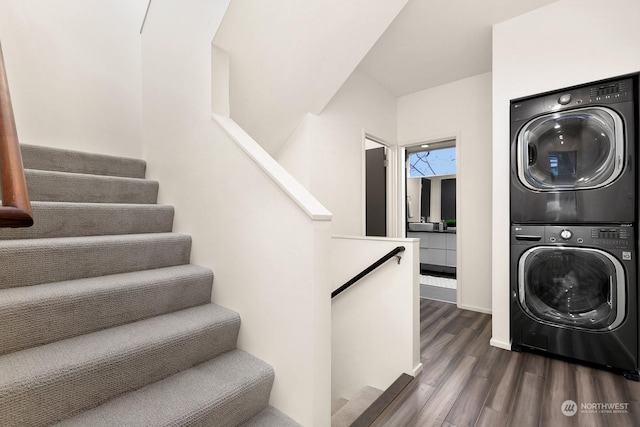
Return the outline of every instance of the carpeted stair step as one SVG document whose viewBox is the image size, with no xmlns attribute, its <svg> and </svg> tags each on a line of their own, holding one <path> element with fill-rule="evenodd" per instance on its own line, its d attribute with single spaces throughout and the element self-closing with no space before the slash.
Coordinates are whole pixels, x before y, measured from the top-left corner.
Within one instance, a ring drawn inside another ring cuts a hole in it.
<svg viewBox="0 0 640 427">
<path fill-rule="evenodd" d="M 346 405 L 349 401 L 348 399 L 342 397 L 332 401 L 331 408 L 331 414 L 333 415 L 339 410 Z"/>
<path fill-rule="evenodd" d="M 37 202 L 32 202 L 34 225 L 28 228 L 0 228 L 0 240 L 68 237 L 123 234 L 162 233 L 171 231 L 174 217 L 174 207 L 164 205 L 136 204 L 84 203 L 50 202 Z"/>
<path fill-rule="evenodd" d="M 274 374 L 271 366 L 240 350 L 233 350 L 181 373 L 172 376 L 164 380 L 120 397 L 101 406 L 60 423 L 57 427 L 76 427 L 85 426 L 100 427 L 123 426 L 235 426 L 260 413 L 267 407 Z M 292 424 L 276 424 L 280 427 L 288 426 Z M 290 419 L 280 417 L 285 421 Z"/>
<path fill-rule="evenodd" d="M 241 424 L 241 427 L 300 427 L 302 426 L 281 412 L 271 406 L 269 406 L 245 423 Z"/>
<path fill-rule="evenodd" d="M 117 396 L 130 392 L 194 366 L 235 348 L 240 323 L 239 314 L 213 304 L 207 304 L 117 327 L 0 356 L 0 423 L 3 427 L 16 426 L 44 426 L 100 405 Z M 225 365 L 218 373 L 224 379 L 243 374 L 242 370 L 231 373 Z M 204 394 L 205 390 L 198 387 L 195 394 Z M 262 399 L 268 399 L 268 393 L 262 393 Z M 251 399 L 258 399 L 257 394 L 251 394 Z M 232 404 L 227 411 L 235 409 Z"/>
<path fill-rule="evenodd" d="M 189 264 L 191 244 L 191 236 L 173 233 L 154 233 L 152 234 L 140 234 L 105 236 L 72 237 L 49 239 L 12 240 L 0 241 L 0 288 L 6 288 L 35 285 L 39 284 L 159 268 L 185 264 Z"/>
<path fill-rule="evenodd" d="M 46 147 L 22 144 L 21 152 L 25 169 L 30 169 L 100 175 L 104 175 L 135 178 L 145 178 L 146 164 L 143 160 L 89 153 Z"/>
<path fill-rule="evenodd" d="M 369 386 L 365 386 L 354 395 L 351 399 L 332 415 L 331 420 L 331 427 L 348 427 L 352 425 L 360 415 L 362 415 L 376 399 L 382 395 L 383 391 L 374 387 Z"/>
<path fill-rule="evenodd" d="M 155 181 L 133 178 L 91 175 L 75 173 L 44 171 L 26 169 L 25 173 L 30 200 L 35 201 L 50 201 L 96 203 L 129 203 L 150 204 L 157 203 L 158 183 Z"/>
<path fill-rule="evenodd" d="M 4 354 L 144 319 L 200 305 L 208 304 L 211 300 L 212 273 L 209 269 L 190 264 L 179 266 L 106 276 L 0 290 L 0 354 Z"/>
</svg>

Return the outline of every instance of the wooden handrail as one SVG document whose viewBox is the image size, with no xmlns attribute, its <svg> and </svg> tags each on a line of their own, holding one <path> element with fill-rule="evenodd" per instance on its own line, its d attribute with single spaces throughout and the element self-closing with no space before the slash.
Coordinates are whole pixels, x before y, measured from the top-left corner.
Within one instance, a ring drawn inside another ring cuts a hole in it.
<svg viewBox="0 0 640 427">
<path fill-rule="evenodd" d="M 32 214 L 22 159 L 11 101 L 1 45 L 0 46 L 0 178 L 2 205 L 0 209 L 0 227 L 27 227 L 33 224 Z"/>
</svg>

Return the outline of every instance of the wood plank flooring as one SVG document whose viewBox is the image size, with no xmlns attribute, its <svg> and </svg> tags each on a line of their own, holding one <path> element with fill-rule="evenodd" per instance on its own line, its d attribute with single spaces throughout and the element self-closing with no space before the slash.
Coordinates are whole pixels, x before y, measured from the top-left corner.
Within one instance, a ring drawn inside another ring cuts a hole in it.
<svg viewBox="0 0 640 427">
<path fill-rule="evenodd" d="M 640 383 L 628 380 L 613 373 L 534 354 L 511 352 L 489 346 L 492 319 L 489 315 L 458 309 L 455 305 L 431 300 L 421 299 L 421 356 L 424 370 L 391 404 L 372 425 L 377 426 L 389 426 L 498 427 L 502 426 L 575 427 L 591 426 L 640 427 Z M 583 409 L 581 404 L 600 404 L 618 403 L 627 410 L 615 411 L 602 410 L 592 405 Z M 568 400 L 576 402 L 577 414 L 566 417 L 561 410 L 562 403 Z"/>
</svg>

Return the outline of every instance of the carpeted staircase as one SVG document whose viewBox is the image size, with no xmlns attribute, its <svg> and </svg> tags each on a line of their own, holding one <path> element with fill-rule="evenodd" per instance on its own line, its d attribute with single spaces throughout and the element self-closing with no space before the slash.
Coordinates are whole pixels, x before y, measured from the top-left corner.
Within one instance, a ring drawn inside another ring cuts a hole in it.
<svg viewBox="0 0 640 427">
<path fill-rule="evenodd" d="M 299 425 L 269 405 L 269 396 L 275 374 L 271 366 L 235 347 L 241 320 L 238 314 L 211 302 L 213 274 L 209 269 L 189 264 L 191 237 L 172 232 L 173 207 L 156 205 L 158 182 L 146 180 L 144 161 L 25 145 L 21 146 L 36 225 L 27 229 L 0 229 L 0 426 L 92 426 L 295 426 Z"/>
</svg>

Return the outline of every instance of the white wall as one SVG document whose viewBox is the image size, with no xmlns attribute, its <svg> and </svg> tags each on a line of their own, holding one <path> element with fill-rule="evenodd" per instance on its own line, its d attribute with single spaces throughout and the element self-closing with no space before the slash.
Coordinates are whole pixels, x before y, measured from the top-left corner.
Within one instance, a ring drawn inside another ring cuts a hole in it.
<svg viewBox="0 0 640 427">
<path fill-rule="evenodd" d="M 308 189 L 325 206 L 333 213 L 332 230 L 333 234 L 354 235 L 362 235 L 363 231 L 363 131 L 394 145 L 396 141 L 397 117 L 395 96 L 387 90 L 361 72 L 355 71 L 345 83 L 323 111 L 318 115 L 308 114 L 295 133 L 274 157 L 302 183 L 308 183 Z M 309 165 L 306 170 L 298 165 L 299 160 Z M 304 161 L 307 154 L 309 161 Z"/>
<path fill-rule="evenodd" d="M 346 2 L 342 0 L 234 0 L 220 29 L 215 37 L 215 44 L 229 52 L 231 63 L 231 117 L 271 153 L 275 153 L 291 134 L 306 113 L 319 114 L 403 7 L 408 0 L 353 0 Z"/>
<path fill-rule="evenodd" d="M 394 257 L 337 296 L 332 301 L 332 401 L 341 397 L 350 399 L 363 387 L 368 385 L 385 390 L 403 373 L 414 376 L 422 370 L 420 359 L 419 256 L 419 239 L 391 239 L 337 236 L 332 239 L 331 252 L 332 290 L 337 289 L 369 265 L 398 246 L 405 246 L 399 265 Z"/>
<path fill-rule="evenodd" d="M 312 123 L 317 119 L 315 114 L 307 113 L 284 145 L 280 148 L 275 157 L 298 181 L 311 191 L 311 179 L 316 167 L 315 163 L 312 158 L 312 144 L 311 131 Z"/>
<path fill-rule="evenodd" d="M 140 86 L 141 71 L 140 28 L 148 0 L 67 0 L 63 2 L 42 0 L 0 0 L 0 32 L 20 142 L 118 155 L 139 157 L 141 153 L 139 126 L 141 101 Z"/>
<path fill-rule="evenodd" d="M 404 145 L 428 141 L 456 138 L 457 156 L 457 224 L 458 246 L 457 257 L 458 307 L 485 312 L 491 311 L 491 212 L 491 73 L 486 73 L 398 98 L 398 145 Z"/>
<path fill-rule="evenodd" d="M 211 118 L 211 41 L 229 1 L 193 0 L 153 0 L 143 33 L 143 115 L 142 130 L 144 155 L 148 162 L 148 175 L 161 182 L 159 200 L 176 206 L 174 230 L 193 235 L 192 262 L 212 268 L 214 272 L 213 301 L 239 312 L 242 320 L 238 346 L 271 364 L 276 372 L 270 403 L 305 426 L 325 426 L 330 424 L 330 340 L 329 221 L 312 221 L 245 153 Z"/>
<path fill-rule="evenodd" d="M 422 184 L 420 176 L 413 178 L 408 178 L 407 181 L 406 188 L 407 200 L 411 200 L 411 210 L 409 213 L 409 206 L 407 201 L 407 218 L 408 222 L 421 222 L 421 217 L 426 218 L 430 216 L 430 212 L 422 212 L 421 208 Z"/>
<path fill-rule="evenodd" d="M 545 7 L 494 26 L 493 35 L 493 229 L 493 331 L 492 344 L 510 349 L 509 309 L 509 100 L 516 98 L 633 72 L 640 72 L 640 26 L 637 21 L 640 16 L 640 3 L 636 0 L 613 0 L 605 2 L 598 0 L 561 0 Z"/>
</svg>

